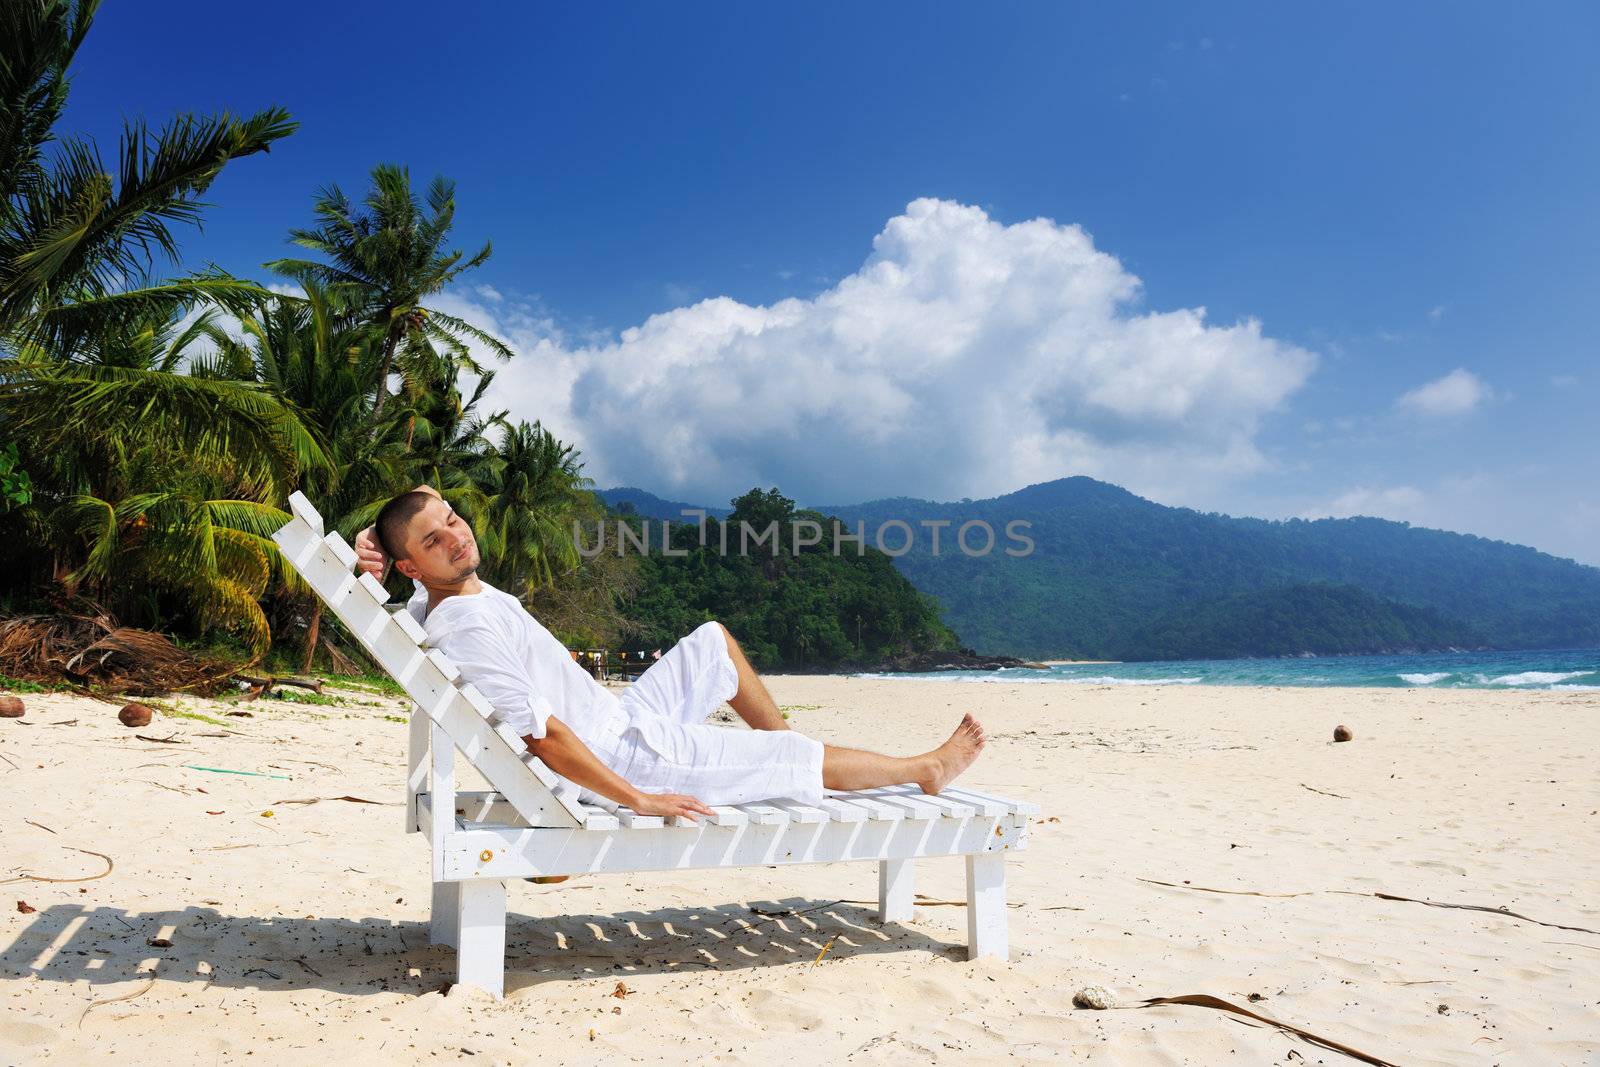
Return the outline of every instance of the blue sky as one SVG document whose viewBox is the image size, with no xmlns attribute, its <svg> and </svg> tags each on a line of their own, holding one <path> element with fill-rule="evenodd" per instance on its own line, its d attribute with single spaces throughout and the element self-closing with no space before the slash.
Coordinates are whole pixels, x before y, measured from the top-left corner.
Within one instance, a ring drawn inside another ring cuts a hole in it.
<svg viewBox="0 0 1600 1067">
<path fill-rule="evenodd" d="M 494 239 L 495 256 L 451 305 L 509 336 L 523 353 L 502 371 L 495 398 L 582 445 L 598 481 L 715 503 L 759 481 L 816 504 L 890 495 L 991 496 L 1046 478 L 1088 472 L 1167 503 L 1262 516 L 1369 513 L 1500 538 L 1600 564 L 1594 308 L 1600 281 L 1598 13 L 1587 5 L 1140 5 L 680 5 L 592 6 L 287 2 L 263 9 L 112 0 L 83 49 L 67 124 L 109 143 L 122 116 L 285 105 L 303 127 L 268 156 L 234 165 L 213 188 L 205 232 L 185 242 L 188 267 L 211 261 L 258 278 L 324 183 L 359 191 L 372 164 L 390 160 L 458 181 L 460 243 Z"/>
</svg>

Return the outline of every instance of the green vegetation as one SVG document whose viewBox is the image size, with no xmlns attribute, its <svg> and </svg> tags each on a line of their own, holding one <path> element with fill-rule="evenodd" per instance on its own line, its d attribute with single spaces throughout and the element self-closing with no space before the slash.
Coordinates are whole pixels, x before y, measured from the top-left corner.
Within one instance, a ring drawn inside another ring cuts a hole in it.
<svg viewBox="0 0 1600 1067">
<path fill-rule="evenodd" d="M 478 410 L 493 373 L 479 359 L 511 355 L 504 342 L 432 306 L 430 300 L 489 258 L 487 242 L 469 256 L 449 246 L 456 204 L 453 184 L 436 177 L 419 198 L 404 167 L 380 163 L 359 202 L 331 185 L 311 205 L 312 225 L 289 232 L 310 257 L 274 261 L 265 268 L 300 285 L 292 296 L 218 272 L 160 277 L 180 261 L 180 231 L 202 217 L 200 197 L 223 168 L 263 152 L 296 128 L 285 112 L 273 107 L 246 118 L 184 116 L 158 129 L 129 120 L 111 166 L 92 144 L 57 128 L 69 91 L 69 69 L 93 23 L 95 2 L 20 0 L 0 8 L 0 536 L 11 549 L 0 582 L 0 602 L 17 609 L 104 611 L 123 624 L 163 630 L 192 645 L 309 672 L 317 664 L 361 670 L 358 651 L 287 568 L 268 535 L 287 520 L 286 497 L 302 488 L 346 539 L 353 539 L 387 498 L 426 480 L 479 529 L 485 579 L 539 605 L 545 625 L 572 641 L 611 643 L 624 626 L 615 601 L 636 586 L 634 559 L 580 560 L 571 542 L 572 521 L 601 516 L 575 450 L 540 427 Z M 463 371 L 479 376 L 468 394 L 457 384 Z"/>
<path fill-rule="evenodd" d="M 147 706 L 158 711 L 165 717 L 180 718 L 203 722 L 215 726 L 232 728 L 238 725 L 197 712 L 186 710 L 175 705 L 145 698 L 141 702 Z"/>
<path fill-rule="evenodd" d="M 54 687 L 41 685 L 23 680 L 12 678 L 4 674 L 0 674 L 0 694 L 37 693 L 41 693 L 54 691 Z"/>
<path fill-rule="evenodd" d="M 853 542 L 835 548 L 829 517 L 799 510 L 776 490 L 753 490 L 734 500 L 726 534 L 729 552 L 721 553 L 722 523 L 708 518 L 704 547 L 697 527 L 680 526 L 673 529 L 673 547 L 687 554 L 671 557 L 656 553 L 642 557 L 641 589 L 624 608 L 639 627 L 638 639 L 645 645 L 665 648 L 706 620 L 717 618 L 735 632 L 753 663 L 763 667 L 823 667 L 870 663 L 904 652 L 957 647 L 956 636 L 938 620 L 937 604 L 899 574 L 889 556 L 870 548 L 858 558 Z M 789 522 L 809 518 L 820 524 L 822 542 L 794 552 Z M 759 533 L 774 521 L 783 535 L 757 545 L 752 539 L 747 556 L 739 552 L 741 521 Z"/>
<path fill-rule="evenodd" d="M 403 688 L 386 675 L 362 674 L 351 676 L 340 676 L 337 681 L 337 688 L 397 697 L 406 696 Z"/>
<path fill-rule="evenodd" d="M 976 649 L 1038 658 L 1153 659 L 1226 646 L 1239 656 L 1452 646 L 1514 648 L 1600 646 L 1600 570 L 1546 555 L 1530 548 L 1372 518 L 1273 521 L 1232 517 L 1158 505 L 1114 486 L 1081 477 L 1043 483 L 994 499 L 945 504 L 899 498 L 828 510 L 851 522 L 898 518 L 916 526 L 921 519 L 986 520 L 997 531 L 999 548 L 985 556 L 966 556 L 946 542 L 933 558 L 925 536 L 896 565 L 918 588 L 937 597 L 945 608 L 944 620 Z M 1006 556 L 1005 524 L 1014 519 L 1028 520 L 1035 549 L 1027 556 Z M 1293 631 L 1305 644 L 1284 641 L 1289 617 L 1265 609 L 1292 605 L 1318 614 Z M 1310 592 L 1318 584 L 1355 587 L 1387 607 Z M 1229 635 L 1225 643 L 1211 634 L 1221 626 Z"/>
<path fill-rule="evenodd" d="M 1295 655 L 1309 651 L 1329 655 L 1395 653 L 1482 645 L 1482 636 L 1431 611 L 1377 598 L 1355 587 L 1315 583 L 1256 590 L 1180 607 L 1166 613 L 1128 640 L 1123 659 L 1209 659 Z"/>
</svg>

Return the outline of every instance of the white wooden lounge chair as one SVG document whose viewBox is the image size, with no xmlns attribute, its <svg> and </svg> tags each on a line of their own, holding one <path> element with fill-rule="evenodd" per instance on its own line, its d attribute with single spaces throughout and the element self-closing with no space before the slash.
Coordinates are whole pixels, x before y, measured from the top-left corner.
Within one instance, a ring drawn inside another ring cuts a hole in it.
<svg viewBox="0 0 1600 1067">
<path fill-rule="evenodd" d="M 507 881 L 535 876 L 873 860 L 879 864 L 879 914 L 883 922 L 909 920 L 913 909 L 913 860 L 918 857 L 965 856 L 969 956 L 1007 957 L 1004 855 L 1025 845 L 1035 805 L 956 787 L 930 797 L 911 786 L 832 794 L 815 807 L 784 799 L 722 807 L 699 823 L 577 803 L 577 788 L 544 765 L 440 651 L 426 648 L 424 631 L 406 611 L 386 609 L 387 593 L 372 576 L 355 574 L 356 553 L 298 492 L 291 497 L 292 520 L 273 535 L 285 558 L 411 698 L 405 831 L 423 833 L 429 841 L 433 884 L 430 939 L 457 949 L 457 981 L 503 994 Z M 457 750 L 484 776 L 492 791 L 457 791 L 453 783 Z"/>
</svg>

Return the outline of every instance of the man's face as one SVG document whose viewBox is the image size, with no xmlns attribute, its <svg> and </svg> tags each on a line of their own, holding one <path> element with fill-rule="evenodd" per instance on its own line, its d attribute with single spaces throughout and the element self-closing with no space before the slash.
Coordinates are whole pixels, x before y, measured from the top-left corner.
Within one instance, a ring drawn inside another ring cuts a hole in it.
<svg viewBox="0 0 1600 1067">
<path fill-rule="evenodd" d="M 404 575 L 421 581 L 425 584 L 450 585 L 464 580 L 475 572 L 480 562 L 480 555 L 471 527 L 443 500 L 432 499 L 411 519 L 406 532 L 408 558 L 396 561 L 396 567 Z"/>
</svg>

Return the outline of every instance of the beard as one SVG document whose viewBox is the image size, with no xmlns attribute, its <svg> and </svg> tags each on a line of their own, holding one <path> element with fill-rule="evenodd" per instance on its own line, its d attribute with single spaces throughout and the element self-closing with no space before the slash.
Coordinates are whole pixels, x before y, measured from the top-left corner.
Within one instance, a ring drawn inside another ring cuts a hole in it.
<svg viewBox="0 0 1600 1067">
<path fill-rule="evenodd" d="M 452 583 L 459 583 L 475 575 L 477 569 L 481 561 L 479 550 L 475 546 L 460 560 L 459 569 L 452 580 Z"/>
</svg>

